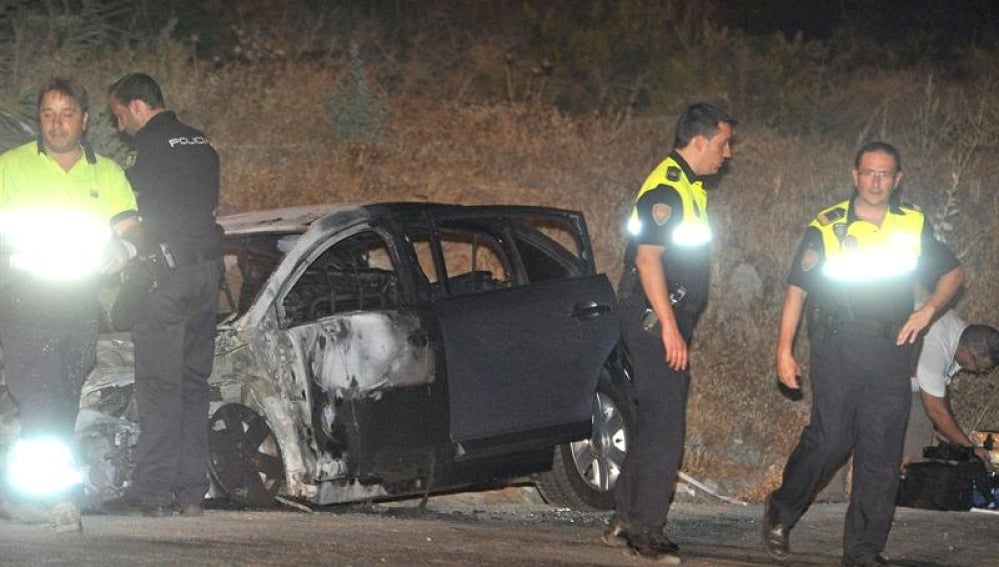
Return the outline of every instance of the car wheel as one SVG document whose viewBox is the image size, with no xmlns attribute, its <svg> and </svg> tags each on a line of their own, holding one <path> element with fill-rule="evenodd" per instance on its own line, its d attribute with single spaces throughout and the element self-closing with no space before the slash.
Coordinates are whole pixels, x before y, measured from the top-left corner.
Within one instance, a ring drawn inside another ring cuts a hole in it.
<svg viewBox="0 0 999 567">
<path fill-rule="evenodd" d="M 614 509 L 613 489 L 620 472 L 634 425 L 632 407 L 621 386 L 605 376 L 600 379 L 594 401 L 591 437 L 556 447 L 552 470 L 539 476 L 538 489 L 544 499 L 550 504 L 582 511 L 601 511 Z"/>
<path fill-rule="evenodd" d="M 269 505 L 277 494 L 284 480 L 284 467 L 278 443 L 266 420 L 248 407 L 238 404 L 226 404 L 217 409 L 210 419 L 209 440 L 211 477 L 229 499 L 245 505 L 260 507 Z"/>
</svg>

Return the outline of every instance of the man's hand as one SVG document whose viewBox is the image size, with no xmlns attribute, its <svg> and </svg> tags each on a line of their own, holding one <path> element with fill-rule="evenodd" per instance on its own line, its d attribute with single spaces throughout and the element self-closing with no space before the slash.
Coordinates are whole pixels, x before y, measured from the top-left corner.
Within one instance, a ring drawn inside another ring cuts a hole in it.
<svg viewBox="0 0 999 567">
<path fill-rule="evenodd" d="M 908 319 L 901 329 L 896 341 L 896 345 L 900 346 L 907 343 L 914 343 L 922 331 L 929 325 L 933 318 L 936 310 L 928 305 L 924 305 L 910 315 Z"/>
<path fill-rule="evenodd" d="M 912 313 L 902 328 L 896 340 L 898 346 L 908 343 L 914 343 L 920 334 L 932 321 L 936 313 L 952 299 L 963 283 L 965 275 L 963 267 L 957 266 L 939 278 L 930 296 L 919 309 Z"/>
<path fill-rule="evenodd" d="M 110 240 L 105 250 L 103 261 L 99 272 L 106 275 L 114 274 L 120 272 L 131 259 L 136 257 L 137 253 L 137 249 L 133 243 L 127 240 L 115 237 Z"/>
<path fill-rule="evenodd" d="M 982 447 L 975 446 L 974 451 L 975 455 L 984 462 L 987 470 L 992 470 L 995 468 L 991 461 L 991 456 L 989 452 Z"/>
<path fill-rule="evenodd" d="M 790 389 L 795 390 L 799 389 L 798 377 L 800 374 L 800 366 L 793 356 L 790 352 L 783 352 L 778 354 L 777 359 L 777 376 L 780 382 Z"/>
<path fill-rule="evenodd" d="M 793 390 L 799 389 L 798 377 L 801 369 L 793 354 L 793 347 L 794 339 L 802 314 L 803 307 L 807 294 L 803 289 L 793 285 L 789 285 L 786 292 L 781 314 L 776 355 L 776 369 L 778 378 L 782 384 Z"/>
<path fill-rule="evenodd" d="M 669 326 L 663 325 L 662 338 L 666 354 L 666 364 L 675 371 L 682 371 L 687 367 L 688 361 L 688 350 L 686 342 L 683 338 L 676 326 L 671 325 Z"/>
</svg>

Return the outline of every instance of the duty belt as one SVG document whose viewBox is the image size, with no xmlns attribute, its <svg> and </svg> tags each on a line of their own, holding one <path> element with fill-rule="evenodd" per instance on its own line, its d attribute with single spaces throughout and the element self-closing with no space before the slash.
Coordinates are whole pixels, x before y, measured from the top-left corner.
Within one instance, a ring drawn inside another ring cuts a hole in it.
<svg viewBox="0 0 999 567">
<path fill-rule="evenodd" d="M 833 333 L 854 333 L 860 335 L 871 337 L 896 338 L 901 330 L 901 325 L 865 319 L 843 319 L 830 322 L 830 326 Z"/>
<path fill-rule="evenodd" d="M 190 250 L 183 248 L 173 247 L 164 241 L 158 244 L 156 252 L 154 255 L 154 262 L 162 262 L 163 266 L 171 270 L 180 267 L 209 261 L 218 259 L 219 255 L 217 251 L 201 250 Z"/>
</svg>

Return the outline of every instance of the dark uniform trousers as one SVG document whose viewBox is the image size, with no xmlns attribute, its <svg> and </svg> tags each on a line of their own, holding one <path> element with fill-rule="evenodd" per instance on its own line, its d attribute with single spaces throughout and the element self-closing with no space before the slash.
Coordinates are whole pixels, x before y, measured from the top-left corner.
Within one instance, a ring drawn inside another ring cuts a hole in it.
<svg viewBox="0 0 999 567">
<path fill-rule="evenodd" d="M 689 380 L 689 370 L 676 372 L 666 364 L 661 329 L 657 324 L 652 333 L 641 328 L 646 308 L 644 295 L 639 292 L 631 295 L 622 305 L 622 333 L 634 370 L 633 389 L 636 412 L 635 434 L 629 441 L 628 449 L 615 488 L 616 516 L 633 533 L 661 530 L 665 523 L 682 455 L 686 421 L 685 417 Z M 680 310 L 674 310 L 681 334 L 688 342 L 693 330 L 694 319 Z"/>
<path fill-rule="evenodd" d="M 771 506 L 777 522 L 792 527 L 809 505 L 816 494 L 852 453 L 854 467 L 850 502 L 846 517 L 844 537 L 844 562 L 871 562 L 884 547 L 890 530 L 899 482 L 904 432 L 911 401 L 909 371 L 912 345 L 895 346 L 896 332 L 871 333 L 842 325 L 837 329 L 824 329 L 811 333 L 810 360 L 813 394 L 811 417 L 785 467 L 782 485 L 771 497 Z"/>
<path fill-rule="evenodd" d="M 140 315 L 132 330 L 136 353 L 136 390 L 140 431 L 131 496 L 143 504 L 168 506 L 175 502 L 181 506 L 202 502 L 208 487 L 208 418 L 210 390 L 207 381 L 213 365 L 220 264 L 217 259 L 178 267 L 159 282 L 146 310 Z"/>
<path fill-rule="evenodd" d="M 67 442 L 72 442 L 79 407 L 82 384 L 95 363 L 98 323 L 96 319 L 49 326 L 7 321 L 0 322 L 0 338 L 4 351 L 5 380 L 8 392 L 18 405 L 22 439 L 54 434 Z"/>
</svg>

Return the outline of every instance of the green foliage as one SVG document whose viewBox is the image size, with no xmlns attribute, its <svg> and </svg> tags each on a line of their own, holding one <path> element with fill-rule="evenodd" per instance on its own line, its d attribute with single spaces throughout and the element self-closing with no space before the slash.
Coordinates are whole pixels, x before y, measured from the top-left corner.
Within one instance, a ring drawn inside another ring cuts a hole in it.
<svg viewBox="0 0 999 567">
<path fill-rule="evenodd" d="M 388 113 L 384 97 L 372 87 L 365 74 L 360 53 L 360 48 L 357 43 L 351 43 L 348 73 L 332 92 L 326 103 L 330 127 L 339 140 L 349 143 L 374 141 L 380 138 Z"/>
</svg>

